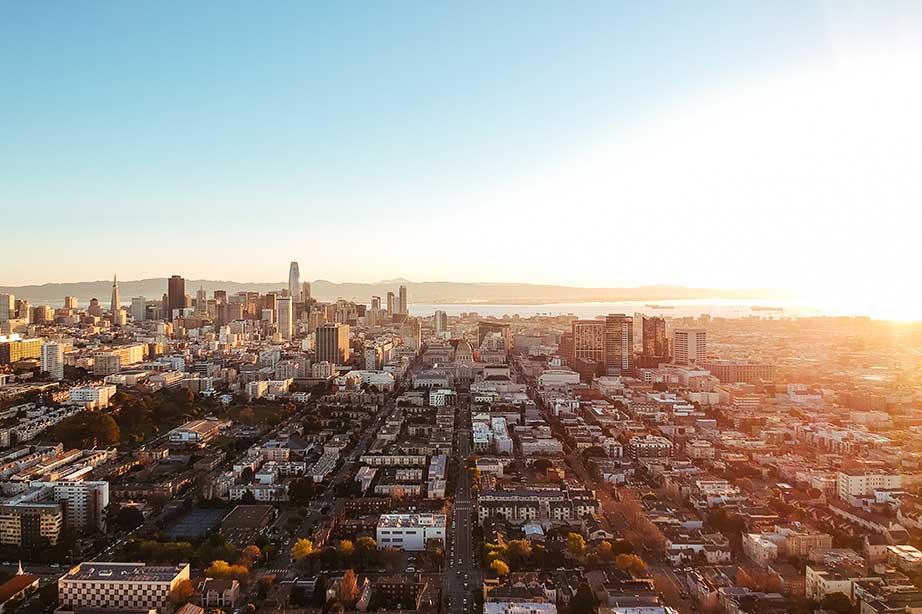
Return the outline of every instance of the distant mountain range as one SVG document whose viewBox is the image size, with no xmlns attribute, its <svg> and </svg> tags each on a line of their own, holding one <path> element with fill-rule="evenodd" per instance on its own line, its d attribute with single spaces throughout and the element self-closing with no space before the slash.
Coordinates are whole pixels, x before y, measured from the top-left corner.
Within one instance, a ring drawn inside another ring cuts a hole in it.
<svg viewBox="0 0 922 614">
<path fill-rule="evenodd" d="M 321 301 L 332 301 L 339 298 L 369 304 L 371 296 L 380 296 L 384 303 L 388 290 L 397 293 L 399 285 L 406 285 L 410 303 L 457 304 L 529 304 L 583 302 L 648 301 L 690 299 L 772 299 L 785 297 L 783 291 L 764 289 L 714 289 L 659 285 L 624 288 L 591 288 L 554 285 L 504 283 L 413 282 L 401 279 L 371 283 L 336 283 L 325 280 L 311 281 L 313 297 Z M 111 293 L 111 280 L 99 281 L 0 287 L 0 292 L 11 293 L 34 304 L 62 305 L 65 296 L 76 296 L 80 304 L 84 305 L 95 296 L 104 305 L 108 305 Z M 213 291 L 220 289 L 232 294 L 242 291 L 255 291 L 263 293 L 287 287 L 287 282 L 265 283 L 186 279 L 186 293 L 194 296 L 197 289 L 203 286 L 210 296 Z M 132 297 L 143 296 L 149 299 L 160 298 L 167 290 L 167 277 L 119 282 L 120 294 L 123 303 L 128 304 Z"/>
</svg>

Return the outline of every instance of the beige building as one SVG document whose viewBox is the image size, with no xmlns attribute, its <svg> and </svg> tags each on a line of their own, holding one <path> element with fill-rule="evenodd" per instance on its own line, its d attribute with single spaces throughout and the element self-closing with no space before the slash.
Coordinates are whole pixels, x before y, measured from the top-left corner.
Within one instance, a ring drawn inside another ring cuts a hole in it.
<svg viewBox="0 0 922 614">
<path fill-rule="evenodd" d="M 105 608 L 110 609 L 161 609 L 167 607 L 170 593 L 179 583 L 190 578 L 190 569 L 188 563 L 174 566 L 148 566 L 142 563 L 84 562 L 73 568 L 58 581 L 59 611 L 73 611 L 77 609 Z"/>
</svg>

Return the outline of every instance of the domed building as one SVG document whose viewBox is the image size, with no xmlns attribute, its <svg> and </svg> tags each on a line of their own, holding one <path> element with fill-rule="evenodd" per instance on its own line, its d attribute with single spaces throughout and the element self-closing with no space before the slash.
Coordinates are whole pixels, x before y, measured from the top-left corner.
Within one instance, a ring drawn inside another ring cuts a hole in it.
<svg viewBox="0 0 922 614">
<path fill-rule="evenodd" d="M 455 350 L 454 359 L 454 364 L 472 364 L 474 361 L 473 352 L 473 348 L 470 342 L 462 339 L 459 342 Z"/>
</svg>

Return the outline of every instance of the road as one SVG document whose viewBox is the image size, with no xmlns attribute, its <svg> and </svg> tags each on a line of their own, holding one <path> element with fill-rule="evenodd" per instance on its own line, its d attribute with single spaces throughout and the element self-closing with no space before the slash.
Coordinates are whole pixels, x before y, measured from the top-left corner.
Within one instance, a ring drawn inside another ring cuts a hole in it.
<svg viewBox="0 0 922 614">
<path fill-rule="evenodd" d="M 469 404 L 465 398 L 459 401 L 458 414 L 458 427 L 455 434 L 455 461 L 458 467 L 458 478 L 450 524 L 448 560 L 448 567 L 443 577 L 443 603 L 446 612 L 457 614 L 470 614 L 474 609 L 474 587 L 481 587 L 481 582 L 478 558 L 473 549 L 472 517 L 474 510 L 471 477 L 466 465 L 467 459 L 471 452 L 471 420 Z"/>
</svg>

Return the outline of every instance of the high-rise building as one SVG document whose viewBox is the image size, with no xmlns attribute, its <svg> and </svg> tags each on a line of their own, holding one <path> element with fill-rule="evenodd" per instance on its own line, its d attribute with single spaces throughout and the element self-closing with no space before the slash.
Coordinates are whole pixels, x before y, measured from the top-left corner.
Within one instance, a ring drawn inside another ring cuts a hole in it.
<svg viewBox="0 0 922 614">
<path fill-rule="evenodd" d="M 310 282 L 304 281 L 302 284 L 301 297 L 300 301 L 303 303 L 306 303 L 310 301 L 312 297 L 311 294 L 311 286 Z"/>
<path fill-rule="evenodd" d="M 200 287 L 196 292 L 195 309 L 195 313 L 200 316 L 205 316 L 208 312 L 207 293 L 201 284 Z"/>
<path fill-rule="evenodd" d="M 43 343 L 41 350 L 41 372 L 47 372 L 54 380 L 62 380 L 64 376 L 64 348 L 63 344 L 55 342 Z"/>
<path fill-rule="evenodd" d="M 509 324 L 500 322 L 488 321 L 481 321 L 477 323 L 478 335 L 478 348 L 482 346 L 486 337 L 492 334 L 498 334 L 502 337 L 504 349 L 507 353 L 511 350 L 512 342 Z"/>
<path fill-rule="evenodd" d="M 292 261 L 289 268 L 288 289 L 288 294 L 294 300 L 299 300 L 301 291 L 299 267 L 298 263 L 296 261 Z"/>
<path fill-rule="evenodd" d="M 142 296 L 140 297 L 133 297 L 131 300 L 131 316 L 134 321 L 139 322 L 146 320 L 146 298 Z"/>
<path fill-rule="evenodd" d="M 41 305 L 33 308 L 32 311 L 32 322 L 40 324 L 47 323 L 52 323 L 54 320 L 54 310 L 48 305 Z"/>
<path fill-rule="evenodd" d="M 328 362 L 332 364 L 345 364 L 349 357 L 349 328 L 348 324 L 328 323 L 316 328 L 316 362 Z"/>
<path fill-rule="evenodd" d="M 213 297 L 217 305 L 218 304 L 223 304 L 228 302 L 227 294 L 227 290 L 215 290 L 213 293 Z"/>
<path fill-rule="evenodd" d="M 605 321 L 605 363 L 607 372 L 615 375 L 628 372 L 633 369 L 633 317 L 623 314 L 609 314 Z"/>
<path fill-rule="evenodd" d="M 90 301 L 87 309 L 87 313 L 92 316 L 99 317 L 103 316 L 103 310 L 97 298 L 93 297 Z"/>
<path fill-rule="evenodd" d="M 401 285 L 399 288 L 399 309 L 398 313 L 402 315 L 408 315 L 408 304 L 407 289 L 405 285 Z"/>
<path fill-rule="evenodd" d="M 78 303 L 77 297 L 73 296 L 66 296 L 64 300 L 64 309 L 77 309 Z"/>
<path fill-rule="evenodd" d="M 386 304 L 388 316 L 394 317 L 395 313 L 395 296 L 393 292 L 389 291 L 386 296 Z"/>
<path fill-rule="evenodd" d="M 434 314 L 434 329 L 436 334 L 444 333 L 448 331 L 448 317 L 446 312 L 442 310 L 436 310 Z"/>
<path fill-rule="evenodd" d="M 110 305 L 110 313 L 115 314 L 121 307 L 120 294 L 117 282 L 117 276 L 114 276 L 113 281 Z"/>
<path fill-rule="evenodd" d="M 276 302 L 276 309 L 278 329 L 283 339 L 288 340 L 292 339 L 293 325 L 293 311 L 292 307 L 293 301 L 292 297 L 279 297 Z"/>
<path fill-rule="evenodd" d="M 573 350 L 573 359 L 589 362 L 603 363 L 605 358 L 605 320 L 574 320 L 572 324 Z"/>
<path fill-rule="evenodd" d="M 700 361 L 704 361 L 706 357 L 706 331 L 703 329 L 676 329 L 673 333 L 673 339 L 672 350 L 674 363 L 684 365 L 695 364 Z"/>
<path fill-rule="evenodd" d="M 645 362 L 645 366 L 655 366 L 659 363 L 654 364 L 657 360 L 664 362 L 668 354 L 665 319 L 658 317 L 652 317 L 642 316 L 642 355 Z"/>
<path fill-rule="evenodd" d="M 175 310 L 182 310 L 185 306 L 185 282 L 184 278 L 178 275 L 172 275 L 168 281 L 169 312 L 166 316 L 167 320 L 172 320 Z"/>
<path fill-rule="evenodd" d="M 4 293 L 0 293 L 0 322 L 4 322 L 16 318 L 16 299 L 14 294 Z"/>
<path fill-rule="evenodd" d="M 33 319 L 31 318 L 33 317 L 32 308 L 28 300 L 23 299 L 17 301 L 18 308 L 17 309 L 19 319 L 25 320 L 26 323 L 32 323 Z"/>
</svg>

